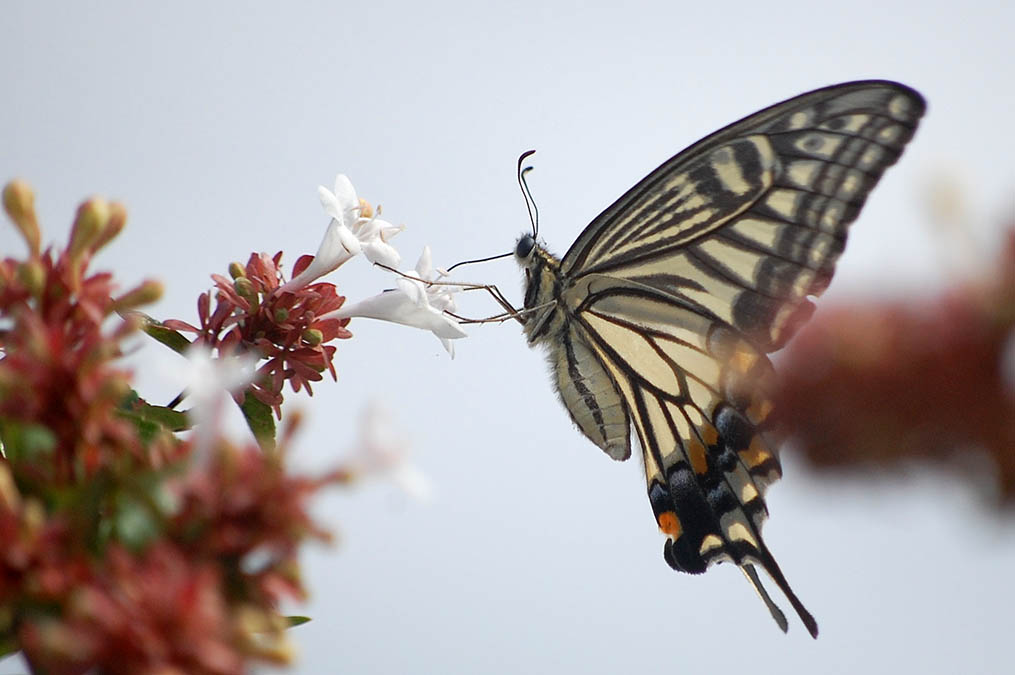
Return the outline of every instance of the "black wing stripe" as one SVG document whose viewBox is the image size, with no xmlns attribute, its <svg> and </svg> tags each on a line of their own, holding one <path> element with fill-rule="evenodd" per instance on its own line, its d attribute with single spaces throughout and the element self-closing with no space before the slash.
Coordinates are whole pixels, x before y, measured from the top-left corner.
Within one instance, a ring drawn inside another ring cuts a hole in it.
<svg viewBox="0 0 1015 675">
<path fill-rule="evenodd" d="M 703 274 L 717 276 L 729 283 L 741 289 L 745 293 L 753 293 L 766 297 L 775 302 L 782 302 L 781 298 L 767 293 L 756 286 L 750 284 L 720 261 L 706 253 L 694 247 L 688 247 L 687 252 L 688 256 L 694 266 Z"/>
<path fill-rule="evenodd" d="M 594 342 L 597 348 L 611 359 L 618 369 L 624 373 L 628 379 L 638 382 L 640 386 L 656 395 L 680 404 L 688 401 L 686 380 L 691 379 L 708 389 L 720 398 L 722 394 L 715 382 L 711 382 L 679 365 L 652 340 L 647 338 L 643 327 L 624 322 L 611 315 L 604 315 L 589 310 L 588 314 L 627 330 L 633 335 L 643 338 L 650 348 L 660 356 L 672 369 L 674 378 L 680 385 L 678 393 L 669 392 L 649 380 L 618 353 L 609 340 L 584 318 L 578 319 L 583 329 Z M 673 341 L 669 336 L 655 335 L 659 339 Z M 706 352 L 698 350 L 704 356 L 709 356 Z"/>
<path fill-rule="evenodd" d="M 745 250 L 762 254 L 775 260 L 816 271 L 824 271 L 834 264 L 834 259 L 838 257 L 844 247 L 841 239 L 830 234 L 810 228 L 806 228 L 809 234 L 808 238 L 813 239 L 823 237 L 828 239 L 829 250 L 831 254 L 818 263 L 809 259 L 809 254 L 813 247 L 812 242 L 803 242 L 787 239 L 784 235 L 779 238 L 787 241 L 777 242 L 778 248 L 769 247 L 761 244 L 732 230 L 728 230 L 722 233 L 721 237 L 731 245 L 739 247 Z M 838 250 L 832 250 L 832 242 L 837 242 Z"/>
<path fill-rule="evenodd" d="M 804 222 L 796 221 L 785 217 L 778 213 L 763 212 L 755 207 L 749 210 L 746 215 L 748 217 L 752 216 L 758 219 L 776 221 L 782 224 L 800 228 L 834 237 L 842 241 L 844 245 L 848 237 L 848 228 L 844 227 L 834 230 L 829 230 L 816 227 Z"/>
<path fill-rule="evenodd" d="M 562 331 L 562 341 L 567 360 L 568 373 L 581 401 L 592 416 L 595 423 L 603 439 L 606 435 L 604 429 L 604 419 L 602 411 L 597 403 L 596 398 L 586 385 L 582 374 L 579 370 L 571 337 L 570 331 Z"/>
<path fill-rule="evenodd" d="M 621 238 L 632 243 L 636 241 L 646 217 L 659 218 L 659 212 L 646 212 L 640 203 L 670 179 L 682 173 L 710 165 L 707 159 L 710 152 L 728 144 L 743 142 L 756 135 L 765 136 L 779 158 L 786 161 L 794 158 L 838 162 L 850 169 L 866 170 L 876 179 L 895 160 L 911 136 L 926 106 L 919 94 L 905 86 L 885 81 L 869 81 L 844 84 L 808 93 L 769 107 L 722 129 L 674 156 L 604 211 L 579 237 L 563 259 L 562 270 L 569 275 L 574 270 L 588 271 L 597 267 L 596 253 L 613 251 L 609 243 Z M 704 202 L 709 203 L 715 193 L 703 192 Z"/>
<path fill-rule="evenodd" d="M 722 260 L 694 246 L 688 247 L 687 252 L 692 264 L 704 274 L 711 272 L 743 290 L 743 294 L 736 301 L 775 306 L 793 302 L 806 295 L 814 286 L 820 286 L 821 277 L 830 277 L 834 269 L 835 260 L 838 256 L 836 248 L 830 244 L 825 247 L 828 254 L 820 261 L 802 260 L 781 255 L 751 240 L 730 231 L 718 237 L 729 250 L 749 253 L 757 258 L 755 265 L 758 269 L 748 277 L 725 265 Z M 797 288 L 805 269 L 814 272 L 813 279 L 805 287 Z M 813 245 L 808 247 L 789 242 L 796 246 L 797 256 L 808 255 L 817 250 Z"/>
<path fill-rule="evenodd" d="M 851 142 L 857 139 L 868 145 L 877 147 L 889 153 L 898 154 L 915 131 L 914 127 L 905 127 L 908 131 L 900 137 L 906 138 L 902 143 L 882 142 L 875 138 L 861 134 L 844 133 L 813 127 L 805 129 L 781 132 L 771 132 L 767 134 L 773 141 L 781 146 L 783 142 L 793 141 L 795 148 L 795 143 L 809 138 L 814 139 L 839 139 L 835 146 L 840 150 Z M 871 121 L 878 120 L 887 121 L 894 125 L 896 121 L 889 118 L 880 118 L 873 116 Z M 831 154 L 828 158 L 820 157 L 826 161 L 834 160 L 835 155 Z M 780 155 L 789 154 L 780 151 Z M 808 157 L 817 157 L 809 153 Z"/>
<path fill-rule="evenodd" d="M 660 408 L 666 416 L 682 453 L 682 457 L 694 463 L 687 450 L 680 441 L 668 406 L 664 402 L 669 402 L 675 405 L 683 417 L 687 428 L 701 446 L 706 448 L 710 446 L 710 441 L 701 435 L 700 424 L 690 417 L 686 407 L 693 407 L 698 413 L 700 420 L 709 420 L 712 415 L 691 396 L 687 380 L 693 380 L 709 391 L 715 401 L 722 401 L 726 394 L 718 383 L 709 381 L 681 368 L 654 340 L 646 338 L 646 342 L 674 369 L 680 383 L 679 394 L 667 391 L 656 386 L 625 361 L 612 347 L 609 340 L 584 321 L 583 326 L 600 350 L 626 378 L 629 389 L 647 392 L 656 398 Z M 764 463 L 749 467 L 738 454 L 737 457 L 759 497 L 763 495 L 773 472 L 781 473 L 777 458 L 770 453 Z M 672 468 L 671 453 L 663 453 L 661 448 L 655 447 L 654 457 L 662 470 Z M 672 340 L 668 335 L 653 335 L 652 337 L 661 340 Z M 644 399 L 640 405 L 640 414 L 647 414 Z M 600 317 L 619 325 L 626 325 L 609 317 Z M 753 438 L 758 432 L 752 426 L 749 434 Z M 756 508 L 751 507 L 748 515 L 753 518 Z M 743 442 L 746 451 L 748 443 Z M 763 501 L 757 509 L 763 508 Z M 651 441 L 644 441 L 649 446 Z"/>
</svg>

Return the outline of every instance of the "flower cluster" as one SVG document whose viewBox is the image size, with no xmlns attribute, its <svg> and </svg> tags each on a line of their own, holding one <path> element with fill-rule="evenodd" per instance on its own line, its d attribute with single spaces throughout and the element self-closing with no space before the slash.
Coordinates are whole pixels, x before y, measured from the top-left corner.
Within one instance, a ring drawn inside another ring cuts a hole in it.
<svg viewBox="0 0 1015 675">
<path fill-rule="evenodd" d="M 316 255 L 306 268 L 297 270 L 292 280 L 282 285 L 281 290 L 299 289 L 337 268 L 362 251 L 370 261 L 396 273 L 396 287 L 373 297 L 336 309 L 322 317 L 347 320 L 354 317 L 378 319 L 430 331 L 437 337 L 452 356 L 454 352 L 450 341 L 467 336 L 455 316 L 454 294 L 461 290 L 463 286 L 445 281 L 449 273 L 433 268 L 429 246 L 425 246 L 414 270 L 397 272 L 401 257 L 388 241 L 404 228 L 379 219 L 368 203 L 358 197 L 348 178 L 340 173 L 336 178 L 333 192 L 319 186 L 321 203 L 331 220 Z"/>
<path fill-rule="evenodd" d="M 216 286 L 214 311 L 211 290 L 198 297 L 199 328 L 179 320 L 166 320 L 162 325 L 167 328 L 197 334 L 196 344 L 217 351 L 220 356 L 250 354 L 262 362 L 250 390 L 255 398 L 274 409 L 277 416 L 281 417 L 282 389 L 287 380 L 295 393 L 304 388 L 312 394 L 311 383 L 322 380 L 321 372 L 327 370 L 336 378 L 333 360 L 337 348 L 326 343 L 336 339 L 347 339 L 352 335 L 346 328 L 349 318 L 324 318 L 324 315 L 341 307 L 345 298 L 337 294 L 336 287 L 328 283 L 310 284 L 284 291 L 280 290 L 282 252 L 272 257 L 262 254 L 251 254 L 245 266 L 235 263 L 230 266 L 231 279 L 218 275 L 212 276 Z M 305 257 L 296 266 L 312 264 Z"/>
<path fill-rule="evenodd" d="M 453 317 L 455 285 L 444 283 L 447 273 L 433 268 L 427 247 L 414 270 L 396 274 L 396 289 L 348 306 L 333 284 L 318 280 L 360 253 L 393 272 L 402 259 L 388 241 L 402 229 L 382 220 L 341 175 L 332 191 L 320 188 L 321 200 L 330 221 L 317 255 L 297 259 L 290 281 L 283 280 L 282 255 L 251 254 L 246 264 L 232 263 L 227 276 L 213 275 L 214 289 L 198 296 L 196 326 L 180 320 L 155 321 L 136 309 L 160 298 L 162 285 L 149 280 L 119 295 L 111 273 L 89 271 L 93 256 L 124 228 L 124 207 L 93 198 L 80 206 L 68 244 L 43 250 L 30 188 L 17 180 L 4 188 L 3 205 L 28 246 L 26 258 L 0 260 L 0 657 L 19 649 L 35 673 L 134 672 L 241 673 L 253 662 L 286 662 L 291 651 L 285 630 L 296 622 L 277 611 L 282 600 L 304 598 L 298 563 L 299 547 L 308 540 L 328 540 L 329 534 L 308 517 L 307 502 L 320 488 L 385 474 L 419 497 L 430 493 L 425 478 L 406 462 L 406 443 L 376 409 L 364 417 L 362 438 L 341 467 L 321 477 L 291 476 L 284 461 L 299 417 L 289 415 L 278 441 L 273 418 L 281 418 L 283 385 L 309 392 L 326 370 L 336 377 L 334 340 L 352 337 L 347 327 L 352 317 L 375 318 L 431 330 L 451 352 L 451 340 L 465 335 Z M 187 358 L 185 392 L 192 406 L 186 413 L 147 402 L 131 389 L 131 373 L 118 364 L 125 339 L 140 329 Z M 221 413 L 229 394 L 242 409 L 257 442 L 237 446 L 222 435 Z M 183 440 L 176 431 L 194 431 Z"/>
<path fill-rule="evenodd" d="M 115 287 L 109 273 L 88 274 L 89 259 L 123 229 L 126 216 L 122 206 L 94 198 L 81 205 L 66 249 L 39 251 L 40 236 L 30 189 L 22 182 L 13 182 L 4 189 L 4 205 L 30 245 L 27 260 L 3 259 L 0 263 L 0 313 L 7 322 L 2 337 L 3 358 L 0 362 L 0 411 L 5 442 L 16 436 L 27 455 L 21 458 L 19 480 L 66 483 L 92 476 L 105 469 L 128 462 L 141 466 L 155 466 L 165 461 L 167 449 L 156 444 L 148 448 L 131 447 L 132 425 L 112 414 L 129 391 L 128 374 L 112 364 L 121 340 L 136 327 L 127 321 L 104 333 L 104 320 L 118 312 L 155 300 L 161 295 L 161 285 L 149 281 L 115 298 Z M 128 456 L 118 453 L 124 447 L 132 448 Z"/>
<path fill-rule="evenodd" d="M 929 302 L 892 302 L 824 308 L 790 345 L 779 369 L 780 385 L 775 403 L 781 425 L 795 436 L 799 448 L 815 465 L 829 467 L 859 465 L 899 466 L 901 461 L 910 458 L 948 459 L 958 451 L 978 448 L 991 456 L 997 469 L 1002 497 L 1015 499 L 1015 242 L 1015 226 L 1011 228 L 996 266 L 981 272 L 982 277 Z"/>
<path fill-rule="evenodd" d="M 328 342 L 353 336 L 347 327 L 352 317 L 374 318 L 432 331 L 453 356 L 451 341 L 466 335 L 453 315 L 455 308 L 453 296 L 461 287 L 443 282 L 446 272 L 433 270 L 429 247 L 425 248 L 414 270 L 397 274 L 395 289 L 347 306 L 333 284 L 318 280 L 359 254 L 392 271 L 402 259 L 389 240 L 405 228 L 380 219 L 369 204 L 358 197 L 348 177 L 338 174 L 333 190 L 319 187 L 321 203 L 330 220 L 316 255 L 298 258 L 290 281 L 283 281 L 282 254 L 252 253 L 245 266 L 234 262 L 229 268 L 230 278 L 212 274 L 216 289 L 198 296 L 199 326 L 171 318 L 152 328 L 196 334 L 196 344 L 217 352 L 218 356 L 248 354 L 261 361 L 249 390 L 252 396 L 281 416 L 282 390 L 287 381 L 294 392 L 304 389 L 312 395 L 312 383 L 320 381 L 325 370 L 337 379 L 333 361 L 337 349 Z"/>
<path fill-rule="evenodd" d="M 220 569 L 213 565 L 195 565 L 169 544 L 159 543 L 136 556 L 116 544 L 106 551 L 102 567 L 77 582 L 67 598 L 56 596 L 65 609 L 60 616 L 33 617 L 22 624 L 19 631 L 20 645 L 32 667 L 40 672 L 92 672 L 90 668 L 100 664 L 102 672 L 117 673 L 146 672 L 241 673 L 243 657 L 235 647 L 238 640 L 230 621 L 230 611 L 221 593 L 222 581 Z"/>
<path fill-rule="evenodd" d="M 292 622 L 278 611 L 280 600 L 303 597 L 296 558 L 301 543 L 328 535 L 307 516 L 307 500 L 323 486 L 350 480 L 347 470 L 313 478 L 290 475 L 284 463 L 294 424 L 272 450 L 230 444 L 213 428 L 205 458 L 194 461 L 199 434 L 183 441 L 171 432 L 191 426 L 186 415 L 147 403 L 131 390 L 131 374 L 118 365 L 124 339 L 139 327 L 152 329 L 134 309 L 158 298 L 162 287 L 151 281 L 118 295 L 111 274 L 89 272 L 92 257 L 124 227 L 124 208 L 94 198 L 81 205 L 68 244 L 43 251 L 30 188 L 16 181 L 3 190 L 3 206 L 29 246 L 25 258 L 0 260 L 0 656 L 19 649 L 35 673 L 134 672 L 241 673 L 253 661 L 283 662 L 290 656 L 285 630 Z M 277 357 L 303 377 L 327 364 L 315 347 L 342 332 L 342 319 L 311 320 L 342 305 L 333 289 L 306 288 L 279 298 L 274 322 L 261 322 L 265 335 L 242 332 L 260 316 L 252 308 L 263 300 L 226 283 L 218 292 L 228 297 L 223 318 L 205 311 L 200 336 L 220 349 L 251 337 L 267 361 Z M 277 260 L 255 256 L 236 278 L 268 293 L 277 286 Z M 301 341 L 305 353 L 281 357 L 271 349 Z M 304 317 L 303 323 L 278 320 L 283 306 Z M 171 344 L 172 330 L 152 331 Z M 233 321 L 236 307 L 247 313 Z"/>
</svg>

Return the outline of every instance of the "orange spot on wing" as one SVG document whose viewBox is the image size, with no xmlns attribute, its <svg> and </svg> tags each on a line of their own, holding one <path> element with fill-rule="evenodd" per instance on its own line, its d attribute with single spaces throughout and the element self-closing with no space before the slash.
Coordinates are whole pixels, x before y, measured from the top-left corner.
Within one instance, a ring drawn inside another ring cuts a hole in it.
<svg viewBox="0 0 1015 675">
<path fill-rule="evenodd" d="M 696 474 L 703 474 L 707 472 L 708 468 L 705 447 L 696 439 L 692 439 L 687 445 L 688 458 L 689 458 L 692 468 Z"/>
<path fill-rule="evenodd" d="M 758 357 L 753 353 L 739 348 L 734 354 L 730 360 L 730 364 L 739 374 L 746 374 L 752 368 Z"/>
<path fill-rule="evenodd" d="M 752 403 L 746 412 L 748 419 L 755 425 L 759 424 L 767 419 L 774 407 L 772 402 L 767 398 L 760 398 Z"/>
<path fill-rule="evenodd" d="M 715 427 L 710 424 L 705 424 L 700 430 L 702 438 L 707 445 L 711 447 L 717 445 L 719 436 Z"/>
<path fill-rule="evenodd" d="M 772 453 L 765 447 L 759 436 L 755 436 L 748 448 L 739 452 L 740 456 L 749 468 L 753 468 L 767 461 L 773 457 Z"/>
<path fill-rule="evenodd" d="M 672 511 L 666 511 L 658 516 L 658 523 L 661 531 L 674 539 L 680 538 L 682 532 L 682 526 L 678 516 Z"/>
</svg>

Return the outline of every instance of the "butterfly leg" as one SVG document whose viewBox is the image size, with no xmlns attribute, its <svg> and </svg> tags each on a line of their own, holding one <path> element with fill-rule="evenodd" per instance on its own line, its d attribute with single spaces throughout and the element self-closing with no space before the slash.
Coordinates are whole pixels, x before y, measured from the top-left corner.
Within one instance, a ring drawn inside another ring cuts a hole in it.
<svg viewBox="0 0 1015 675">
<path fill-rule="evenodd" d="M 520 323 L 524 323 L 520 313 L 506 298 L 496 285 L 423 279 L 381 263 L 374 264 L 407 279 L 419 282 L 429 287 L 436 286 L 445 286 L 458 288 L 464 292 L 477 290 L 486 291 L 505 311 L 500 314 L 481 319 L 468 319 L 450 312 L 448 314 L 464 323 L 479 323 L 500 322 L 510 319 L 515 319 Z"/>
</svg>

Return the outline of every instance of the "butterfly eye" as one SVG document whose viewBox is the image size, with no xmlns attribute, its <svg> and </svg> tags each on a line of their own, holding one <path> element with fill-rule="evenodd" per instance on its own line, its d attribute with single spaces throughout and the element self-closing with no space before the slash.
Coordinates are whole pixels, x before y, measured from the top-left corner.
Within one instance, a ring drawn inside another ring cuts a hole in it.
<svg viewBox="0 0 1015 675">
<path fill-rule="evenodd" d="M 515 254 L 518 258 L 523 259 L 527 258 L 532 251 L 535 245 L 535 241 L 532 235 L 528 234 L 524 234 L 518 241 Z"/>
</svg>

